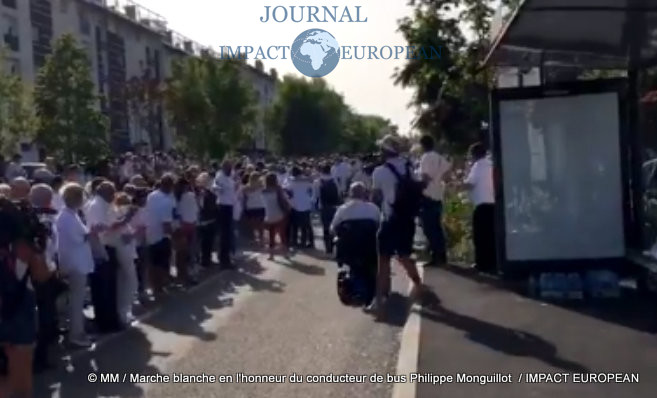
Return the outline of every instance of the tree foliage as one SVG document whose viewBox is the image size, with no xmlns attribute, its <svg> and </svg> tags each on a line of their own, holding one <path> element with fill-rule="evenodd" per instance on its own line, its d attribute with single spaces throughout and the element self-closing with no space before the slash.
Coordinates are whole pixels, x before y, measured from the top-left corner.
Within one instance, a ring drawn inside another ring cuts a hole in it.
<svg viewBox="0 0 657 398">
<path fill-rule="evenodd" d="M 0 48 L 0 151 L 4 154 L 10 154 L 16 151 L 16 146 L 21 138 L 28 139 L 33 138 L 34 127 L 36 121 L 34 113 L 31 92 L 24 84 L 20 77 L 11 73 L 5 69 L 6 61 L 4 52 Z"/>
<path fill-rule="evenodd" d="M 227 60 L 216 60 L 209 57 L 182 59 L 174 64 L 172 76 L 167 83 L 167 87 L 164 92 L 165 102 L 177 132 L 180 145 L 202 159 L 221 157 L 229 151 L 239 148 L 252 138 L 249 134 L 250 128 L 255 121 L 256 111 L 255 95 L 249 83 L 243 80 L 239 71 L 240 66 L 237 61 Z"/>
<path fill-rule="evenodd" d="M 376 115 L 362 115 L 351 113 L 347 118 L 342 134 L 340 148 L 341 152 L 360 153 L 368 153 L 376 150 L 376 142 L 387 132 L 397 131 L 392 127 L 390 120 L 384 118 Z"/>
<path fill-rule="evenodd" d="M 269 131 L 273 132 L 274 138 L 279 150 L 285 155 L 296 155 L 309 156 L 337 152 L 365 152 L 373 149 L 376 140 L 390 125 L 390 121 L 376 116 L 365 116 L 355 113 L 346 105 L 342 96 L 336 92 L 322 79 L 307 79 L 286 75 L 279 85 L 277 98 L 268 116 Z"/>
<path fill-rule="evenodd" d="M 160 117 L 159 111 L 162 104 L 162 91 L 159 83 L 151 74 L 151 70 L 147 68 L 141 76 L 134 76 L 127 81 L 124 89 L 124 93 L 129 107 L 134 128 L 138 131 L 140 137 L 146 136 L 150 144 L 153 149 L 162 149 L 161 137 L 157 134 Z"/>
<path fill-rule="evenodd" d="M 36 80 L 35 97 L 35 107 L 39 121 L 36 136 L 40 144 L 50 153 L 68 161 L 83 159 L 94 161 L 105 155 L 108 147 L 108 122 L 98 109 L 98 98 L 95 94 L 95 87 L 91 77 L 90 64 L 85 51 L 77 45 L 73 35 L 64 35 L 55 42 L 52 54 L 47 59 L 45 64 L 40 70 Z"/>
<path fill-rule="evenodd" d="M 488 121 L 488 91 L 493 81 L 492 71 L 480 65 L 489 47 L 488 37 L 494 9 L 500 2 L 493 0 L 410 0 L 408 4 L 414 7 L 413 16 L 401 19 L 398 27 L 410 46 L 425 47 L 432 46 L 441 48 L 441 57 L 437 59 L 409 59 L 406 64 L 395 72 L 395 83 L 405 87 L 411 87 L 415 90 L 412 103 L 418 113 L 414 125 L 424 133 L 429 133 L 454 150 L 461 151 L 470 143 L 479 138 L 482 122 Z M 508 0 L 501 2 L 511 7 L 517 4 L 518 0 Z"/>
</svg>

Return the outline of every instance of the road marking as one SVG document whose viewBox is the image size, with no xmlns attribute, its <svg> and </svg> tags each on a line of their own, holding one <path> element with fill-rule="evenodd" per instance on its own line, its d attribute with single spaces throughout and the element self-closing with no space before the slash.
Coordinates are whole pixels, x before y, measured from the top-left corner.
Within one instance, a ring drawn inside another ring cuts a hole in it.
<svg viewBox="0 0 657 398">
<path fill-rule="evenodd" d="M 420 304 L 414 303 L 410 309 L 407 321 L 402 331 L 401 341 L 396 370 L 396 375 L 404 375 L 408 378 L 411 373 L 416 373 L 418 364 L 419 346 L 421 327 Z M 392 398 L 416 398 L 417 383 L 405 382 L 407 383 L 395 383 L 393 386 Z M 422 279 L 424 272 L 423 267 L 418 266 L 418 271 Z M 413 286 L 412 282 L 410 282 L 408 291 L 410 292 Z"/>
</svg>

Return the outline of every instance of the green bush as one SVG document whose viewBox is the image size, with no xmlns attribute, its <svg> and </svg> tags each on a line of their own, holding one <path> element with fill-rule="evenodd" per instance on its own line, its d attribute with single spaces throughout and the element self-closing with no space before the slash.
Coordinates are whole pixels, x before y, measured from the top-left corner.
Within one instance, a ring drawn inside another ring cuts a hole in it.
<svg viewBox="0 0 657 398">
<path fill-rule="evenodd" d="M 472 231 L 471 223 L 473 207 L 464 193 L 449 188 L 445 193 L 444 201 L 443 222 L 446 238 L 448 254 L 448 258 L 451 263 L 473 263 Z"/>
</svg>

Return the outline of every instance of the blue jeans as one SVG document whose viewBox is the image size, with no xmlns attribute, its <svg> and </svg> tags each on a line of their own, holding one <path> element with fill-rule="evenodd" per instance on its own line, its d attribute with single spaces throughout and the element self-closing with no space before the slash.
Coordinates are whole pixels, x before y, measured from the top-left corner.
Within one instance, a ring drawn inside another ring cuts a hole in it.
<svg viewBox="0 0 657 398">
<path fill-rule="evenodd" d="M 432 261 L 434 263 L 445 263 L 447 259 L 445 236 L 442 224 L 442 213 L 443 207 L 442 202 L 423 197 L 420 216 L 424 233 L 427 239 Z"/>
</svg>

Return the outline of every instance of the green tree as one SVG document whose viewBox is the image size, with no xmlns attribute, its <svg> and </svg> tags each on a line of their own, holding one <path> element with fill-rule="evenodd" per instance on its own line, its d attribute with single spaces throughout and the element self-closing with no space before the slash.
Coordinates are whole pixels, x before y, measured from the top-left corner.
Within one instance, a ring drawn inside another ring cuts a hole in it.
<svg viewBox="0 0 657 398">
<path fill-rule="evenodd" d="M 209 57 L 187 58 L 174 63 L 172 76 L 167 83 L 164 95 L 165 102 L 177 131 L 177 137 L 180 145 L 202 159 L 217 158 L 244 145 L 251 138 L 249 132 L 255 118 L 255 98 L 252 87 L 239 74 L 239 61 L 225 60 L 216 60 Z"/>
<path fill-rule="evenodd" d="M 462 151 L 470 143 L 479 137 L 482 122 L 488 120 L 488 92 L 493 82 L 493 71 L 489 68 L 482 68 L 480 64 L 489 48 L 490 44 L 488 38 L 493 10 L 493 5 L 499 5 L 499 1 L 489 0 L 410 0 L 409 4 L 414 7 L 414 15 L 400 20 L 399 28 L 410 46 L 441 46 L 441 57 L 437 59 L 409 59 L 404 67 L 398 70 L 395 75 L 395 82 L 404 87 L 411 87 L 415 89 L 412 103 L 417 110 L 416 127 L 422 131 L 433 135 L 444 144 L 456 151 Z M 514 7 L 518 4 L 518 0 L 504 0 L 503 4 Z"/>
<path fill-rule="evenodd" d="M 140 76 L 134 76 L 127 81 L 125 87 L 124 92 L 135 128 L 139 131 L 139 135 L 143 140 L 145 133 L 152 148 L 157 150 L 162 149 L 163 144 L 161 137 L 158 133 L 158 122 L 161 116 L 158 112 L 162 103 L 162 93 L 159 82 L 151 76 L 150 69 L 148 69 Z"/>
<path fill-rule="evenodd" d="M 12 74 L 5 69 L 6 62 L 4 50 L 0 48 L 0 151 L 4 154 L 10 154 L 16 151 L 16 147 L 20 139 L 29 139 L 33 138 L 36 118 L 34 114 L 31 93 L 20 78 L 19 76 Z"/>
<path fill-rule="evenodd" d="M 72 35 L 64 35 L 55 42 L 52 54 L 47 59 L 46 63 L 40 70 L 36 80 L 35 99 L 35 106 L 38 118 L 37 140 L 49 153 L 69 161 L 84 159 L 90 161 L 98 160 L 108 152 L 108 124 L 106 118 L 98 109 L 98 97 L 95 93 L 95 87 L 91 77 L 91 69 L 87 54 L 76 42 Z"/>
<path fill-rule="evenodd" d="M 340 147 L 341 151 L 353 153 L 364 153 L 373 152 L 376 148 L 376 142 L 387 132 L 395 130 L 391 124 L 390 120 L 381 117 L 376 115 L 363 115 L 351 113 L 347 118 L 343 132 Z"/>
<path fill-rule="evenodd" d="M 338 150 L 346 121 L 350 114 L 342 96 L 330 88 L 323 79 L 314 79 L 308 80 L 288 75 L 283 78 L 278 88 L 278 95 L 273 105 L 268 118 L 269 129 L 273 134 L 280 151 L 285 155 L 316 155 Z"/>
</svg>

